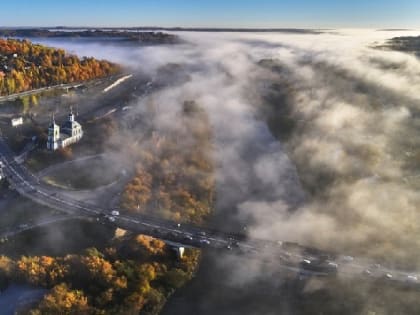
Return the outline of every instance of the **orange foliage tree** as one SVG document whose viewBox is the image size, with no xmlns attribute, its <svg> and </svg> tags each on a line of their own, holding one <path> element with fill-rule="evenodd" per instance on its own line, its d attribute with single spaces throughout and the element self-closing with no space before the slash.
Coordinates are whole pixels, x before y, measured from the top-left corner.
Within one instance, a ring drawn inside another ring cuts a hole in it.
<svg viewBox="0 0 420 315">
<path fill-rule="evenodd" d="M 0 39 L 0 95 L 6 95 L 43 87 L 82 81 L 108 76 L 121 70 L 118 65 L 102 60 L 98 60 L 85 57 L 81 59 L 73 55 L 68 54 L 62 49 L 46 47 L 42 45 L 34 44 L 27 40 L 5 39 Z"/>
</svg>

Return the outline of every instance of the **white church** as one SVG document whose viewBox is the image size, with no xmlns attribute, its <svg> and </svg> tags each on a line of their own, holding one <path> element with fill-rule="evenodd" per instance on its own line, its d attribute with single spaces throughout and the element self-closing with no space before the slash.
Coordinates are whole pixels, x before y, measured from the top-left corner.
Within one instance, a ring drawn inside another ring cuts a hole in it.
<svg viewBox="0 0 420 315">
<path fill-rule="evenodd" d="M 47 149 L 52 151 L 69 146 L 70 145 L 79 141 L 83 136 L 83 131 L 81 126 L 76 120 L 75 122 L 75 117 L 71 109 L 67 120 L 60 128 L 55 122 L 54 115 L 48 129 Z"/>
</svg>

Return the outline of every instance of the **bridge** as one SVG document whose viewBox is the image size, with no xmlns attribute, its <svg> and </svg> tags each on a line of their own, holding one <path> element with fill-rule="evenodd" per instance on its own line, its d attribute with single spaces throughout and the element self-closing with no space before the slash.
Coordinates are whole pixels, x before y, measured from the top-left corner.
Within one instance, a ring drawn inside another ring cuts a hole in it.
<svg viewBox="0 0 420 315">
<path fill-rule="evenodd" d="M 12 227 L 7 230 L 0 232 L 0 241 L 3 242 L 8 240 L 8 239 L 27 231 L 32 230 L 36 228 L 40 228 L 51 224 L 69 220 L 81 220 L 85 219 L 84 217 L 68 215 L 66 214 L 62 214 L 58 215 L 54 215 L 49 217 L 45 219 L 39 220 L 32 222 L 19 224 L 17 227 Z"/>
<path fill-rule="evenodd" d="M 108 225 L 112 227 L 124 229 L 135 233 L 147 235 L 161 239 L 171 246 L 178 249 L 178 254 L 182 257 L 183 248 L 194 247 L 242 254 L 252 258 L 269 260 L 288 270 L 296 271 L 300 277 L 317 276 L 333 276 L 339 274 L 345 277 L 353 277 L 358 276 L 370 279 L 381 279 L 389 283 L 396 283 L 413 286 L 420 289 L 420 282 L 416 275 L 411 272 L 396 270 L 384 267 L 365 259 L 330 253 L 288 242 L 252 239 L 242 234 L 232 233 L 190 224 L 181 224 L 168 220 L 145 215 L 126 214 L 122 211 L 117 215 L 111 213 L 117 209 L 109 209 L 103 208 L 73 199 L 60 193 L 60 190 L 41 181 L 25 167 L 21 164 L 4 139 L 0 135 L 0 158 L 3 165 L 3 172 L 12 187 L 21 195 L 41 205 L 58 210 L 62 215 L 31 224 L 22 224 L 17 228 L 0 234 L 0 237 L 11 237 L 19 233 L 55 222 L 75 218 Z"/>
</svg>

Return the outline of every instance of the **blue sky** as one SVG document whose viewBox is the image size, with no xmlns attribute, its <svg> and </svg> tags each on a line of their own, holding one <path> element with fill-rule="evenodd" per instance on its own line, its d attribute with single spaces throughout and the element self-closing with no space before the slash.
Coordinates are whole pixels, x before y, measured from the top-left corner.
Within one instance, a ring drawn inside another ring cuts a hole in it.
<svg viewBox="0 0 420 315">
<path fill-rule="evenodd" d="M 247 27 L 305 27 L 314 28 L 337 27 L 367 27 L 406 28 L 420 27 L 420 0 L 258 0 L 100 0 L 17 0 L 2 0 L 0 4 L 0 26 L 54 26 L 58 25 L 69 26 L 150 26 Z"/>
</svg>

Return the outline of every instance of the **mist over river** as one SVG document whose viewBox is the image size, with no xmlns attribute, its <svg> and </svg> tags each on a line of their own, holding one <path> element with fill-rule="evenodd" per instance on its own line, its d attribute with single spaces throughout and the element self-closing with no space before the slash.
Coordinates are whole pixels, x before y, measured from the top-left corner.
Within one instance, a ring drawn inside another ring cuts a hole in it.
<svg viewBox="0 0 420 315">
<path fill-rule="evenodd" d="M 185 101 L 194 101 L 208 113 L 213 132 L 214 149 L 211 154 L 216 168 L 216 203 L 211 224 L 230 231 L 244 231 L 253 237 L 294 242 L 372 258 L 406 270 L 420 270 L 418 250 L 420 243 L 419 181 L 420 141 L 418 135 L 420 127 L 420 61 L 412 54 L 377 48 L 393 37 L 419 35 L 415 31 L 335 30 L 319 34 L 269 33 L 205 33 L 181 32 L 183 44 L 129 48 L 110 44 L 42 40 L 43 44 L 57 45 L 82 55 L 93 56 L 124 64 L 129 70 L 145 72 L 161 88 L 130 103 L 133 114 L 141 114 L 147 105 L 156 104 L 155 128 L 183 128 L 183 122 L 176 116 Z M 205 251 L 196 278 L 173 295 L 162 313 L 166 315 L 197 314 L 237 315 L 308 314 L 314 302 L 328 300 L 325 313 L 366 314 L 373 310 L 379 314 L 388 314 L 380 304 L 386 295 L 390 304 L 401 298 L 399 291 L 387 291 L 381 295 L 370 285 L 330 279 L 301 281 L 288 278 L 278 265 L 265 259 L 244 259 L 231 253 Z M 267 118 L 260 115 L 262 107 L 279 108 L 290 106 L 288 116 L 296 125 L 284 144 L 272 135 L 277 124 L 266 125 Z M 286 95 L 284 100 L 267 101 L 269 93 Z M 350 302 L 343 293 L 354 298 Z"/>
</svg>

